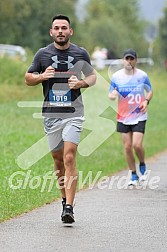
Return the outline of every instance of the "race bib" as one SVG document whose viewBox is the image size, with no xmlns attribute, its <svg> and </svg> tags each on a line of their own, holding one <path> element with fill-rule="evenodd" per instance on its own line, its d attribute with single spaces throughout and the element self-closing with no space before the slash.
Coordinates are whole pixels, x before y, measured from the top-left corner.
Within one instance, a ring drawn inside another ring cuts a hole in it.
<svg viewBox="0 0 167 252">
<path fill-rule="evenodd" d="M 71 106 L 71 90 L 50 90 L 49 93 L 49 101 L 50 105 L 58 107 L 67 107 Z"/>
</svg>

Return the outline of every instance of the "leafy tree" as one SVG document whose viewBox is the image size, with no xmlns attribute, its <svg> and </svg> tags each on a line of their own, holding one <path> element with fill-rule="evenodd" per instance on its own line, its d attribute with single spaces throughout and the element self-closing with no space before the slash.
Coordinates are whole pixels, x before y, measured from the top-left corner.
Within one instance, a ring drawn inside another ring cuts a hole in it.
<svg viewBox="0 0 167 252">
<path fill-rule="evenodd" d="M 71 17 L 72 22 L 72 26 L 74 29 L 74 35 L 71 40 L 81 46 L 85 46 L 91 53 L 96 45 L 100 45 L 99 46 L 108 48 L 111 52 L 113 56 L 118 57 L 122 56 L 122 52 L 125 48 L 132 47 L 144 54 L 148 47 L 143 37 L 143 24 L 138 17 L 138 0 L 89 0 L 87 7 L 87 17 L 82 23 L 78 21 L 75 15 L 75 7 L 78 0 L 48 0 L 50 1 L 42 0 L 0 0 L 0 43 L 6 43 L 17 44 L 25 47 L 29 47 L 34 52 L 39 48 L 46 45 L 52 41 L 49 35 L 49 31 L 52 17 L 56 14 L 61 13 L 65 14 Z"/>
<path fill-rule="evenodd" d="M 122 56 L 122 51 L 126 48 L 132 47 L 138 51 L 144 51 L 141 53 L 146 53 L 147 49 L 147 45 L 144 39 L 143 34 L 143 21 L 140 21 L 138 16 L 139 12 L 138 1 L 134 0 L 124 0 L 120 1 L 116 0 L 91 0 L 88 6 L 87 11 L 88 12 L 87 17 L 83 26 L 85 27 L 86 33 L 83 33 L 82 41 L 86 40 L 88 44 L 89 49 L 92 51 L 95 45 L 108 48 L 111 52 L 113 56 L 118 57 Z"/>
<path fill-rule="evenodd" d="M 164 14 L 162 19 L 160 19 L 159 24 L 159 36 L 160 50 L 161 54 L 164 59 L 167 59 L 167 6 L 164 10 Z"/>
<path fill-rule="evenodd" d="M 49 30 L 51 26 L 51 20 L 54 15 L 62 13 L 70 16 L 73 22 L 73 26 L 76 27 L 75 6 L 77 0 L 48 0 L 50 1 L 42 0 L 5 0 L 7 1 L 0 0 L 0 32 L 1 36 L 0 39 L 0 43 L 8 43 L 21 45 L 25 47 L 28 47 L 35 51 L 40 47 L 44 46 L 52 41 L 49 35 Z"/>
<path fill-rule="evenodd" d="M 17 40 L 21 35 L 21 23 L 20 25 L 21 20 L 29 15 L 30 11 L 30 7 L 27 5 L 26 0 L 5 0 L 7 1 L 0 0 L 0 35 L 1 33 L 0 39 L 0 43 L 16 43 L 17 45 Z"/>
</svg>

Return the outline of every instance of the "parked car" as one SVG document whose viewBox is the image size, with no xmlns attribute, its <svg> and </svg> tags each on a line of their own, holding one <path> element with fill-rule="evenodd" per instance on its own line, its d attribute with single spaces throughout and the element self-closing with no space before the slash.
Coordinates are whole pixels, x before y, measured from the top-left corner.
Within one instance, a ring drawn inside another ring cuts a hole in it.
<svg viewBox="0 0 167 252">
<path fill-rule="evenodd" d="M 0 44 L 0 57 L 8 56 L 9 57 L 14 58 L 18 58 L 22 60 L 22 61 L 26 61 L 26 52 L 24 48 L 20 46 L 16 45 L 2 44 Z"/>
</svg>

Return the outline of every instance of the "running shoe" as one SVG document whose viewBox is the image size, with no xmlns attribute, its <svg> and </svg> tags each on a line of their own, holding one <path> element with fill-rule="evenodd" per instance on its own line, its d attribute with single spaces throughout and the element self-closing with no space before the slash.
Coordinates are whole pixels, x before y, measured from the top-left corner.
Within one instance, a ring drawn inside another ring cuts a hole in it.
<svg viewBox="0 0 167 252">
<path fill-rule="evenodd" d="M 131 179 L 128 184 L 128 186 L 132 186 L 130 185 L 134 186 L 137 186 L 139 179 L 138 175 L 135 173 L 133 175 L 132 173 Z"/>
<path fill-rule="evenodd" d="M 62 203 L 63 211 L 62 209 L 61 220 L 64 215 L 65 208 L 66 204 L 66 199 L 64 198 L 62 199 Z"/>
<path fill-rule="evenodd" d="M 63 223 L 72 224 L 74 221 L 75 223 L 73 212 L 73 207 L 71 205 L 67 204 L 66 203 L 65 207 L 62 217 L 62 221 Z"/>
<path fill-rule="evenodd" d="M 139 168 L 141 175 L 139 179 L 140 181 L 144 181 L 148 179 L 147 178 L 148 173 L 146 167 L 146 166 L 144 163 L 143 165 L 139 165 Z"/>
</svg>

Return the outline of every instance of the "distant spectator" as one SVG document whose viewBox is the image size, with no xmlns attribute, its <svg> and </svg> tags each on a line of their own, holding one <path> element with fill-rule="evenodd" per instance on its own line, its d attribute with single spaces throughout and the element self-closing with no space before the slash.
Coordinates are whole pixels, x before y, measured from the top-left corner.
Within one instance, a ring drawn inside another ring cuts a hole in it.
<svg viewBox="0 0 167 252">
<path fill-rule="evenodd" d="M 94 52 L 92 54 L 92 59 L 95 60 L 95 65 L 98 70 L 103 70 L 105 68 L 105 64 L 104 60 L 107 59 L 107 55 L 106 50 L 108 49 L 104 48 L 102 49 L 99 47 L 95 47 Z"/>
</svg>

